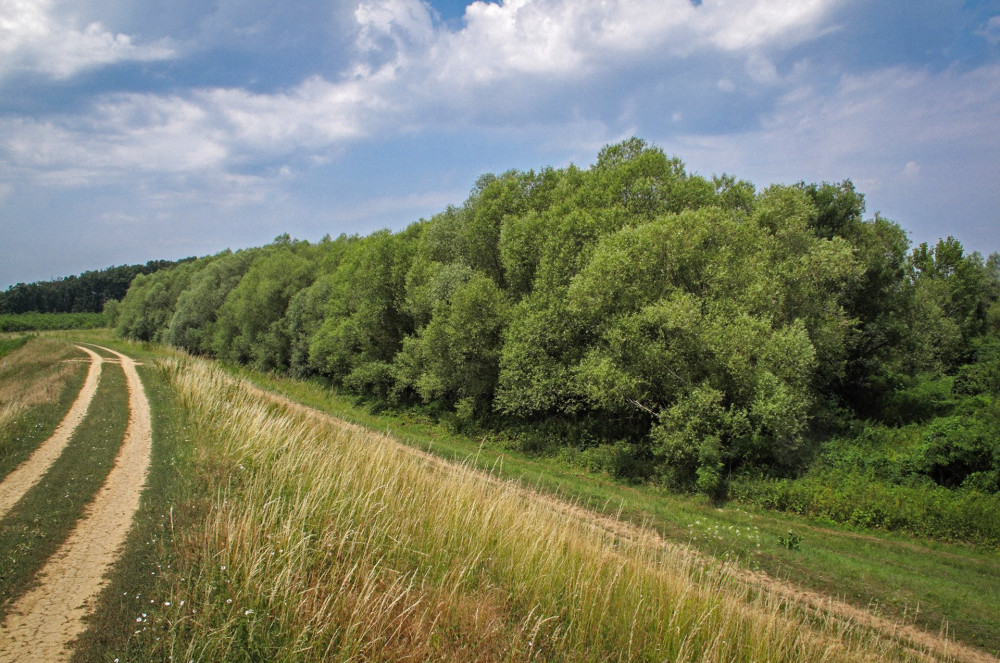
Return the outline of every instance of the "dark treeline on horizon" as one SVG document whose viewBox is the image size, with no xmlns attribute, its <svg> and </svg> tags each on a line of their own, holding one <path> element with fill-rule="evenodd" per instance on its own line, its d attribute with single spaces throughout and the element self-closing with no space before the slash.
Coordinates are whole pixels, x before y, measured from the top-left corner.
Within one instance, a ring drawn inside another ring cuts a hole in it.
<svg viewBox="0 0 1000 663">
<path fill-rule="evenodd" d="M 195 258 L 191 257 L 180 261 L 152 260 L 140 265 L 113 266 L 104 269 L 87 271 L 80 274 L 52 280 L 15 284 L 0 293 L 0 314 L 18 314 L 31 312 L 44 313 L 99 313 L 103 311 L 106 302 L 110 300 L 121 300 L 127 292 L 133 279 L 139 274 L 149 274 Z"/>
</svg>

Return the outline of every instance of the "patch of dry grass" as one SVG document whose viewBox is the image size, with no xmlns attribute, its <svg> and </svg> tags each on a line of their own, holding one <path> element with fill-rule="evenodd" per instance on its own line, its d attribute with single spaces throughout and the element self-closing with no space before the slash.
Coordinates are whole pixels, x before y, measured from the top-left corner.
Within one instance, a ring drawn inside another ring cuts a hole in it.
<svg viewBox="0 0 1000 663">
<path fill-rule="evenodd" d="M 158 611 L 164 647 L 174 660 L 375 661 L 428 660 L 519 661 L 523 660 L 816 661 L 902 660 L 912 656 L 890 641 L 737 580 L 729 567 L 663 544 L 651 534 L 629 535 L 469 468 L 445 464 L 398 445 L 393 440 L 309 411 L 276 403 L 201 360 L 168 361 L 168 374 L 193 420 L 210 500 L 203 519 L 175 534 L 175 565 L 165 576 L 171 594 Z"/>
<path fill-rule="evenodd" d="M 13 422 L 18 416 L 32 408 L 57 401 L 66 383 L 73 374 L 84 370 L 81 365 L 75 365 L 64 360 L 83 355 L 69 344 L 50 339 L 35 338 L 19 349 L 0 359 L 0 444 L 11 437 L 8 433 Z"/>
</svg>

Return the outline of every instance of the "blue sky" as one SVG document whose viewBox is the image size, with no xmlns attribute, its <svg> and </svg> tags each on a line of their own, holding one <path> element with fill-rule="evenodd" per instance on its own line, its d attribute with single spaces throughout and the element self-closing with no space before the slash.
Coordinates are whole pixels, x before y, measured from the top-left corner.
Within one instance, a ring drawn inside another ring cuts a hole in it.
<svg viewBox="0 0 1000 663">
<path fill-rule="evenodd" d="M 601 146 L 636 134 L 680 157 L 694 173 L 731 173 L 758 184 L 853 180 L 874 212 L 901 222 L 916 243 L 950 235 L 984 254 L 1000 249 L 1000 1 L 716 0 L 507 0 L 489 3 L 454 0 L 302 0 L 292 3 L 252 0 L 0 0 L 0 287 L 115 265 L 211 253 L 266 243 L 284 231 L 303 239 L 403 226 L 463 201 L 480 173 L 592 163 Z"/>
</svg>

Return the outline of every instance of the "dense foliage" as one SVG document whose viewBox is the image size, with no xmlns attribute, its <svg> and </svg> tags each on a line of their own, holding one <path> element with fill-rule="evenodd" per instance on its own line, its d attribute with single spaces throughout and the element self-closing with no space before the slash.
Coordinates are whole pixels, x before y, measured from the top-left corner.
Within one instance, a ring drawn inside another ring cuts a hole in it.
<svg viewBox="0 0 1000 663">
<path fill-rule="evenodd" d="M 998 492 L 1000 417 L 997 406 L 1000 257 L 969 254 L 953 238 L 911 249 L 904 229 L 883 217 L 864 218 L 864 198 L 850 182 L 768 187 L 763 190 L 728 175 L 709 179 L 687 173 L 680 161 L 636 138 L 603 149 L 593 167 L 483 175 L 464 204 L 397 232 L 308 243 L 281 237 L 267 247 L 209 257 L 137 278 L 116 312 L 118 333 L 134 339 L 163 341 L 200 353 L 301 376 L 318 376 L 383 405 L 423 408 L 468 430 L 480 430 L 531 448 L 573 447 L 588 464 L 616 474 L 723 497 L 739 477 L 740 494 L 758 500 L 766 483 L 804 475 L 823 484 L 842 474 L 920 490 Z"/>
<path fill-rule="evenodd" d="M 87 271 L 77 276 L 27 284 L 21 283 L 8 287 L 6 291 L 0 293 L 0 313 L 16 314 L 33 312 L 40 313 L 101 313 L 109 300 L 121 300 L 128 290 L 134 277 L 140 274 L 148 274 L 179 264 L 171 261 L 154 260 L 142 265 L 113 266 L 102 270 Z"/>
</svg>

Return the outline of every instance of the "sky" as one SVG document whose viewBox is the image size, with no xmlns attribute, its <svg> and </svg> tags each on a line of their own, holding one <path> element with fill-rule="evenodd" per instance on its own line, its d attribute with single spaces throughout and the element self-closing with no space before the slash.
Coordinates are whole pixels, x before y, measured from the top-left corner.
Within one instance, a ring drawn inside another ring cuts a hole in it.
<svg viewBox="0 0 1000 663">
<path fill-rule="evenodd" d="M 637 135 L 682 160 L 693 174 L 732 174 L 757 184 L 852 180 L 867 199 L 867 211 L 900 222 L 915 244 L 950 235 L 984 255 L 1000 249 L 1000 0 L 874 0 L 509 0 L 467 3 L 459 0 L 0 0 L 0 288 L 117 265 L 209 254 L 268 243 L 283 232 L 305 240 L 390 228 L 396 230 L 464 201 L 480 173 L 592 164 L 602 146 Z"/>
</svg>

